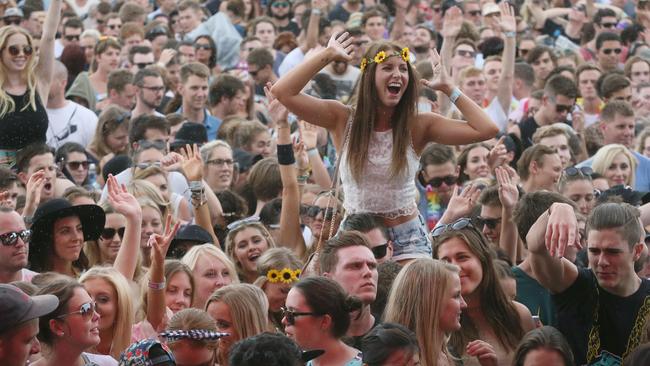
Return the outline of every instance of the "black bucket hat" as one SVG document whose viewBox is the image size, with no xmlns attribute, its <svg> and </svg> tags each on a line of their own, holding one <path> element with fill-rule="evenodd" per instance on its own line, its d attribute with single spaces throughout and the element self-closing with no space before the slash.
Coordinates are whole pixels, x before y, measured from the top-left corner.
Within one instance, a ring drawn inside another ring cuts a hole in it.
<svg viewBox="0 0 650 366">
<path fill-rule="evenodd" d="M 58 219 L 73 216 L 77 216 L 80 220 L 84 236 L 84 241 L 97 240 L 105 225 L 105 214 L 102 208 L 97 205 L 81 205 L 73 206 L 65 199 L 59 198 L 55 198 L 39 206 L 34 215 L 31 228 L 32 232 L 32 242 L 38 245 L 52 242 L 54 222 Z"/>
</svg>

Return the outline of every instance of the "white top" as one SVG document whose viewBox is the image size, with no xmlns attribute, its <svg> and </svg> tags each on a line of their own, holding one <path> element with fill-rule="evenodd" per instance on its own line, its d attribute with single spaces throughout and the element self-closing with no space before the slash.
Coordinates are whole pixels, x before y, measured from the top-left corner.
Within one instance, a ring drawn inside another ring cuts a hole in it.
<svg viewBox="0 0 650 366">
<path fill-rule="evenodd" d="M 47 144 L 51 147 L 56 149 L 67 142 L 75 142 L 80 144 L 85 147 L 90 144 L 94 136 L 98 120 L 97 115 L 89 109 L 72 101 L 67 101 L 65 107 L 54 109 L 46 108 L 49 121 L 46 137 Z"/>
<path fill-rule="evenodd" d="M 108 355 L 103 355 L 88 353 L 84 352 L 83 355 L 90 361 L 100 366 L 117 366 L 118 364 L 117 360 L 116 360 L 112 357 Z"/>
<path fill-rule="evenodd" d="M 408 216 L 417 211 L 416 199 L 417 191 L 414 178 L 419 166 L 419 159 L 411 143 L 407 149 L 407 167 L 400 175 L 392 179 L 390 169 L 392 159 L 393 139 L 392 130 L 381 132 L 372 131 L 368 151 L 368 161 L 364 168 L 364 173 L 359 183 L 355 181 L 350 171 L 346 161 L 348 146 L 340 158 L 340 174 L 344 196 L 344 206 L 347 214 L 367 212 L 380 215 L 387 218 L 396 218 L 402 216 Z"/>
</svg>

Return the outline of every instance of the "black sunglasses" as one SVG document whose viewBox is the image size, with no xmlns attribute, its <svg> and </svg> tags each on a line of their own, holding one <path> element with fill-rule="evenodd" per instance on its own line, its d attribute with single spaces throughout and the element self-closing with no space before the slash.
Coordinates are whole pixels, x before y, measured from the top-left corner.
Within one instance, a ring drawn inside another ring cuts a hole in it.
<svg viewBox="0 0 650 366">
<path fill-rule="evenodd" d="M 0 235 L 0 242 L 5 246 L 13 246 L 17 243 L 19 236 L 23 241 L 25 243 L 29 243 L 31 238 L 32 232 L 31 230 L 24 230 L 17 232 L 8 232 Z"/>
<path fill-rule="evenodd" d="M 5 18 L 4 21 L 5 25 L 9 26 L 10 25 L 14 25 L 19 26 L 22 21 L 22 19 L 20 18 Z"/>
<path fill-rule="evenodd" d="M 501 222 L 501 218 L 486 218 L 479 216 L 475 218 L 478 227 L 486 226 L 490 229 L 494 230 L 499 223 Z"/>
<path fill-rule="evenodd" d="M 451 186 L 455 184 L 456 184 L 458 178 L 456 176 L 448 175 L 450 176 L 439 177 L 433 178 L 427 182 L 427 184 L 434 188 L 438 188 L 442 185 L 443 181 L 447 186 Z"/>
<path fill-rule="evenodd" d="M 372 248 L 371 249 L 375 258 L 376 259 L 380 259 L 385 257 L 387 253 L 388 243 L 387 241 L 386 243 L 376 246 Z"/>
<path fill-rule="evenodd" d="M 210 50 L 213 48 L 208 44 L 195 44 L 195 49 L 201 49 Z"/>
<path fill-rule="evenodd" d="M 88 169 L 89 163 L 88 161 L 70 161 L 66 163 L 69 169 L 72 170 L 77 170 L 81 167 L 83 167 L 84 170 Z"/>
<path fill-rule="evenodd" d="M 473 17 L 479 16 L 481 15 L 481 11 L 479 10 L 472 10 L 474 11 L 470 11 L 467 13 L 471 16 L 475 16 Z"/>
<path fill-rule="evenodd" d="M 295 325 L 295 318 L 301 316 L 320 316 L 324 314 L 318 314 L 320 313 L 310 312 L 297 312 L 294 310 L 288 309 L 284 307 L 281 308 L 281 309 L 283 317 L 285 317 L 288 325 Z"/>
<path fill-rule="evenodd" d="M 603 52 L 605 55 L 609 55 L 613 52 L 617 55 L 621 54 L 622 50 L 621 48 L 617 48 L 613 49 L 604 49 Z"/>
<path fill-rule="evenodd" d="M 559 113 L 565 113 L 563 112 L 569 113 L 574 107 L 574 105 L 566 105 L 556 104 L 556 112 Z"/>
<path fill-rule="evenodd" d="M 589 167 L 583 167 L 579 168 L 575 167 L 569 167 L 564 170 L 564 173 L 568 176 L 573 176 L 580 175 L 584 176 L 589 177 L 593 174 L 593 170 Z"/>
<path fill-rule="evenodd" d="M 12 56 L 16 56 L 20 55 L 21 51 L 21 47 L 14 45 L 12 45 L 7 47 L 8 53 Z M 33 48 L 29 45 L 26 45 L 22 46 L 22 53 L 26 56 L 31 56 L 33 53 Z"/>
<path fill-rule="evenodd" d="M 144 62 L 142 63 L 135 63 L 135 64 L 139 70 L 145 69 L 147 67 L 153 64 L 154 63 L 148 62 Z"/>
<path fill-rule="evenodd" d="M 613 28 L 617 26 L 617 23 L 613 22 L 609 22 L 607 23 L 603 23 L 602 22 L 601 27 L 606 28 Z"/>
<path fill-rule="evenodd" d="M 307 216 L 313 218 L 317 217 L 319 213 L 323 213 L 323 220 L 327 221 L 332 220 L 334 214 L 333 212 L 333 208 L 324 208 L 317 206 L 312 206 L 307 209 Z"/>
<path fill-rule="evenodd" d="M 104 228 L 101 233 L 101 237 L 106 240 L 109 240 L 113 239 L 116 233 L 119 235 L 120 239 L 123 239 L 125 231 L 125 227 L 121 227 L 117 229 L 113 228 Z"/>
<path fill-rule="evenodd" d="M 250 76 L 255 77 L 256 77 L 257 73 L 258 75 L 259 70 L 251 71 L 250 69 L 248 72 Z"/>
<path fill-rule="evenodd" d="M 431 232 L 431 237 L 437 237 L 443 234 L 444 232 L 452 230 L 459 230 L 463 229 L 467 227 L 475 228 L 470 218 L 462 218 L 450 224 L 444 224 L 435 228 Z"/>
<path fill-rule="evenodd" d="M 80 35 L 67 35 L 63 37 L 68 41 L 79 41 L 80 39 Z"/>
</svg>

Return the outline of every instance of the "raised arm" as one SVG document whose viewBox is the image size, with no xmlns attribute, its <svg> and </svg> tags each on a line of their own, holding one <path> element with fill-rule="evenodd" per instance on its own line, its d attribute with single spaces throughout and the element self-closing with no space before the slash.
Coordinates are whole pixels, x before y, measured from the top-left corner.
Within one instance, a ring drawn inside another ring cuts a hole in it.
<svg viewBox="0 0 650 366">
<path fill-rule="evenodd" d="M 513 264 L 517 265 L 517 245 L 519 240 L 517 227 L 512 218 L 512 212 L 519 198 L 519 193 L 517 187 L 512 181 L 506 169 L 498 166 L 495 170 L 495 174 L 498 186 L 499 198 L 502 206 L 501 227 L 499 242 L 499 247 L 506 253 Z"/>
<path fill-rule="evenodd" d="M 38 94 L 44 106 L 48 103 L 49 90 L 53 75 L 54 59 L 54 47 L 56 31 L 60 21 L 61 8 L 63 0 L 51 0 L 44 24 L 40 43 L 38 63 L 36 67 L 37 87 Z"/>
<path fill-rule="evenodd" d="M 394 4 L 396 12 L 390 36 L 391 40 L 399 40 L 401 37 L 404 31 L 406 23 L 406 15 L 410 0 L 394 0 Z"/>
<path fill-rule="evenodd" d="M 506 116 L 509 114 L 512 97 L 512 92 L 514 80 L 514 70 L 516 47 L 516 32 L 517 24 L 514 13 L 514 9 L 506 2 L 501 2 L 499 6 L 501 10 L 501 20 L 499 24 L 505 39 L 504 44 L 504 49 L 502 57 L 502 69 L 498 85 L 498 91 L 497 95 L 498 101 L 504 111 Z M 504 125 L 503 130 L 506 130 Z"/>
<path fill-rule="evenodd" d="M 304 54 L 318 45 L 319 29 L 319 25 L 321 17 L 327 16 L 326 10 L 327 6 L 326 0 L 312 0 L 312 9 L 309 20 L 304 39 L 300 46 L 301 50 Z"/>
<path fill-rule="evenodd" d="M 310 82 L 313 77 L 332 61 L 350 61 L 350 57 L 352 39 L 347 32 L 340 35 L 333 35 L 328 43 L 328 47 L 318 52 L 314 55 L 306 59 L 291 71 L 278 80 L 272 88 L 271 91 L 286 108 L 295 114 L 301 119 L 326 128 L 331 131 L 342 131 L 347 120 L 349 110 L 342 103 L 332 100 L 324 100 L 301 93 L 304 87 Z"/>
<path fill-rule="evenodd" d="M 320 128 L 311 124 L 301 121 L 300 124 L 300 129 L 305 148 L 308 155 L 309 163 L 311 166 L 312 178 L 315 183 L 320 186 L 322 190 L 328 190 L 332 185 L 331 179 L 329 173 L 317 148 L 318 132 Z"/>
<path fill-rule="evenodd" d="M 117 270 L 129 280 L 132 281 L 135 273 L 139 252 L 141 233 L 142 212 L 141 207 L 136 199 L 132 194 L 128 193 L 125 186 L 119 184 L 114 176 L 110 175 L 107 183 L 108 201 L 111 206 L 119 213 L 125 217 L 126 221 L 124 237 L 113 266 Z"/>
<path fill-rule="evenodd" d="M 577 227 L 577 220 L 573 209 L 570 205 L 562 203 L 555 203 L 539 217 L 526 236 L 532 268 L 535 279 L 552 293 L 561 293 L 574 283 L 578 275 L 577 267 L 572 263 L 563 257 L 567 245 L 579 245 L 579 237 Z"/>
</svg>

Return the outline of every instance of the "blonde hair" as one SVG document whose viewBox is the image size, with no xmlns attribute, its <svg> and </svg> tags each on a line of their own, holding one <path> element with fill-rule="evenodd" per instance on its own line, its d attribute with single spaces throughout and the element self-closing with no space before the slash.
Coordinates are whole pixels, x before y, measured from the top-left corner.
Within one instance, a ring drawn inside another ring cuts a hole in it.
<svg viewBox="0 0 650 366">
<path fill-rule="evenodd" d="M 160 192 L 153 183 L 142 179 L 136 179 L 127 184 L 127 191 L 136 197 L 143 207 L 147 206 L 156 209 L 161 215 L 161 219 L 165 220 L 166 216 L 170 213 L 170 203 L 164 199 Z"/>
<path fill-rule="evenodd" d="M 206 311 L 213 302 L 222 302 L 229 307 L 232 323 L 240 340 L 255 336 L 268 330 L 268 312 L 269 304 L 265 294 L 260 288 L 249 284 L 235 284 L 220 288 L 211 295 L 206 304 L 205 309 Z M 217 352 L 218 363 L 223 364 L 227 356 Z"/>
<path fill-rule="evenodd" d="M 178 260 L 164 260 L 164 273 L 165 283 L 169 284 L 173 276 L 179 273 L 185 273 L 189 278 L 190 284 L 192 291 L 192 299 L 189 306 L 192 306 L 195 292 L 195 284 L 192 272 L 187 265 Z M 147 294 L 149 290 L 148 283 L 152 272 L 149 270 L 140 282 L 141 298 L 140 308 L 138 312 L 138 319 L 145 319 L 148 303 L 148 296 Z"/>
<path fill-rule="evenodd" d="M 420 360 L 423 366 L 437 366 L 439 353 L 443 353 L 451 360 L 447 347 L 448 338 L 439 328 L 440 315 L 444 311 L 445 301 L 448 298 L 452 279 L 458 276 L 459 270 L 456 266 L 437 260 L 426 258 L 420 258 L 406 265 L 399 273 L 395 279 L 390 291 L 384 315 L 384 322 L 397 323 L 407 327 L 416 334 L 420 350 Z M 430 299 L 430 301 L 422 301 L 422 299 Z"/>
<path fill-rule="evenodd" d="M 227 149 L 233 153 L 232 147 L 225 141 L 221 140 L 213 140 L 201 146 L 200 151 L 201 156 L 204 163 L 210 160 L 212 154 L 214 150 L 218 147 L 223 147 Z"/>
<path fill-rule="evenodd" d="M 27 65 L 22 73 L 27 85 L 27 90 L 29 93 L 29 103 L 24 106 L 20 111 L 24 111 L 30 106 L 35 112 L 36 108 L 36 100 L 37 84 L 35 68 L 36 68 L 36 55 L 34 52 L 28 59 Z M 7 80 L 7 76 L 8 72 L 5 67 L 4 63 L 0 62 L 0 119 L 11 113 L 15 112 L 16 105 L 14 101 L 8 93 L 2 88 Z M 0 49 L 4 49 L 9 38 L 16 34 L 21 34 L 26 37 L 28 45 L 33 47 L 33 40 L 30 34 L 23 28 L 15 26 L 5 26 L 0 28 Z"/>
<path fill-rule="evenodd" d="M 167 172 L 163 169 L 160 167 L 155 165 L 151 165 L 144 169 L 139 170 L 135 173 L 133 175 L 133 179 L 136 180 L 145 180 L 150 177 L 158 175 L 163 175 L 167 181 Z"/>
<path fill-rule="evenodd" d="M 173 315 L 169 321 L 166 328 L 167 331 L 184 330 L 182 331 L 197 330 L 218 331 L 215 320 L 204 310 L 193 308 L 188 308 L 180 311 Z M 194 344 L 199 345 L 212 350 L 216 350 L 218 346 L 218 340 L 191 340 Z M 170 347 L 174 347 L 176 340 L 166 342 Z"/>
<path fill-rule="evenodd" d="M 268 249 L 277 247 L 270 233 L 262 223 L 258 222 L 251 222 L 249 223 L 244 223 L 233 229 L 229 231 L 226 237 L 225 244 L 226 250 L 226 254 L 230 257 L 236 268 L 238 273 L 243 280 L 245 277 L 241 263 L 237 259 L 235 255 L 234 250 L 236 246 L 235 240 L 235 236 L 240 232 L 248 228 L 252 228 L 257 229 L 267 242 L 268 246 Z"/>
<path fill-rule="evenodd" d="M 280 270 L 287 268 L 291 270 L 301 269 L 303 265 L 302 261 L 290 249 L 282 247 L 270 248 L 261 255 L 256 262 L 259 275 L 258 279 L 253 284 L 263 289 L 268 281 L 267 274 L 271 269 Z"/>
<path fill-rule="evenodd" d="M 619 154 L 623 154 L 628 160 L 630 164 L 630 172 L 628 180 L 625 184 L 629 186 L 634 186 L 635 182 L 635 172 L 637 164 L 637 160 L 624 145 L 618 144 L 609 144 L 600 148 L 593 158 L 592 167 L 593 171 L 604 176 L 615 157 Z"/>
<path fill-rule="evenodd" d="M 211 257 L 221 262 L 227 269 L 230 273 L 231 280 L 231 284 L 236 284 L 240 283 L 236 268 L 233 263 L 224 252 L 215 245 L 210 243 L 200 245 L 196 245 L 189 249 L 186 254 L 179 260 L 184 264 L 194 273 L 199 257 Z M 197 291 L 194 291 L 193 302 L 196 301 Z"/>
<path fill-rule="evenodd" d="M 131 344 L 131 333 L 134 320 L 134 306 L 131 299 L 132 294 L 131 289 L 127 280 L 121 273 L 112 267 L 93 267 L 83 274 L 80 279 L 80 283 L 84 283 L 92 279 L 102 279 L 111 285 L 115 290 L 117 297 L 116 301 L 117 305 L 116 319 L 113 326 L 113 338 L 110 350 L 110 355 L 114 358 L 119 359 L 120 355 Z"/>
</svg>

